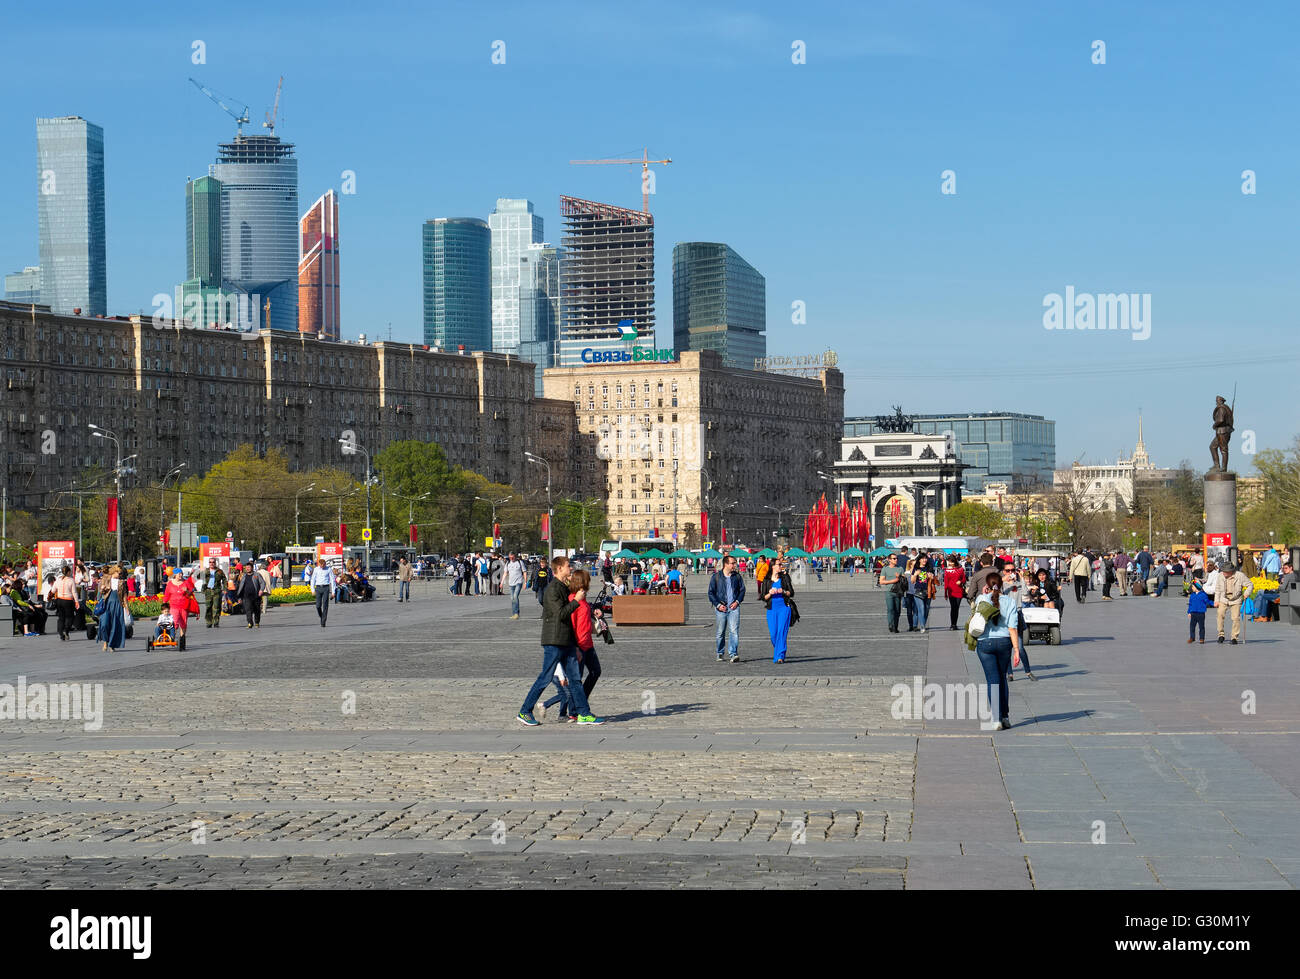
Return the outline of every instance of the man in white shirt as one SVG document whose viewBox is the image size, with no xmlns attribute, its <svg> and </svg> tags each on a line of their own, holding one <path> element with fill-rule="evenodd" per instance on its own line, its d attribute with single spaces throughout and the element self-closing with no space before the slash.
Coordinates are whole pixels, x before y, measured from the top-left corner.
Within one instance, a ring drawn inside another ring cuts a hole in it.
<svg viewBox="0 0 1300 979">
<path fill-rule="evenodd" d="M 511 553 L 505 568 L 505 582 L 510 592 L 512 607 L 511 619 L 518 619 L 520 615 L 519 598 L 525 582 L 525 567 L 517 554 Z"/>
<path fill-rule="evenodd" d="M 329 601 L 331 595 L 338 584 L 337 578 L 332 567 L 328 565 L 323 557 L 318 557 L 316 567 L 312 570 L 311 585 L 315 594 L 316 606 L 321 627 L 326 627 Z"/>
<path fill-rule="evenodd" d="M 1213 604 L 1215 597 L 1220 577 L 1220 573 L 1217 568 L 1214 561 L 1211 560 L 1206 562 L 1206 570 L 1207 572 L 1204 585 L 1204 591 L 1210 599 Z"/>
</svg>

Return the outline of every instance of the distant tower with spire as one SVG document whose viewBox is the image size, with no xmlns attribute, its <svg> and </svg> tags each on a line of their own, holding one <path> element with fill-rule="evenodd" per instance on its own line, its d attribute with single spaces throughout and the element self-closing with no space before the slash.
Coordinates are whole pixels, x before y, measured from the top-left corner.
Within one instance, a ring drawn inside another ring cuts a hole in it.
<svg viewBox="0 0 1300 979">
<path fill-rule="evenodd" d="M 1139 411 L 1138 428 L 1138 435 L 1134 453 L 1131 462 L 1135 469 L 1148 469 L 1153 468 L 1148 455 L 1143 438 L 1143 431 L 1141 410 Z"/>
</svg>

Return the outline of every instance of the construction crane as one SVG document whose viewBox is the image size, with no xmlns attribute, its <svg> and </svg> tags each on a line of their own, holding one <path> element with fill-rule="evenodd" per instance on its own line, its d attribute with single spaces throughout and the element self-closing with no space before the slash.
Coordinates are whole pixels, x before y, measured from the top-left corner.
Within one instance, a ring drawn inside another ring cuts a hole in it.
<svg viewBox="0 0 1300 979">
<path fill-rule="evenodd" d="M 633 165 L 641 165 L 642 172 L 643 213 L 648 214 L 649 174 L 649 165 L 654 164 L 672 164 L 672 159 L 652 160 L 648 159 L 648 149 L 643 149 L 643 158 L 637 159 L 570 160 L 571 165 L 606 165 L 610 164 Z"/>
<path fill-rule="evenodd" d="M 270 131 L 270 135 L 274 136 L 275 132 L 275 122 L 278 112 L 278 107 L 283 81 L 283 76 L 280 77 L 277 87 L 273 108 L 266 116 L 266 120 L 262 125 Z"/>
<path fill-rule="evenodd" d="M 237 124 L 237 135 L 242 136 L 242 125 L 249 122 L 248 106 L 244 105 L 242 112 L 237 113 L 225 104 L 223 98 L 190 76 L 189 80 L 205 95 L 236 120 Z M 232 102 L 239 101 L 232 98 Z"/>
</svg>

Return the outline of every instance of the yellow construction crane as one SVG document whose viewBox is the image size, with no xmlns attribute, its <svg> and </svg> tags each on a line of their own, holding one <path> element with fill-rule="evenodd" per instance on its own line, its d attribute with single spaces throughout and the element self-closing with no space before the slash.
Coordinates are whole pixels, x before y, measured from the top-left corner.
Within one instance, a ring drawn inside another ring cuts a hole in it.
<svg viewBox="0 0 1300 979">
<path fill-rule="evenodd" d="M 639 164 L 642 168 L 643 213 L 648 213 L 649 175 L 649 165 L 654 164 L 672 164 L 672 159 L 650 160 L 648 156 L 648 149 L 643 149 L 643 158 L 637 159 L 570 160 L 571 165 L 606 165 L 610 164 L 633 165 Z"/>
<path fill-rule="evenodd" d="M 266 121 L 261 125 L 269 130 L 270 135 L 274 136 L 275 126 L 275 121 L 278 114 L 278 104 L 280 97 L 283 81 L 283 76 L 280 76 L 277 86 L 273 108 L 266 116 Z"/>
</svg>

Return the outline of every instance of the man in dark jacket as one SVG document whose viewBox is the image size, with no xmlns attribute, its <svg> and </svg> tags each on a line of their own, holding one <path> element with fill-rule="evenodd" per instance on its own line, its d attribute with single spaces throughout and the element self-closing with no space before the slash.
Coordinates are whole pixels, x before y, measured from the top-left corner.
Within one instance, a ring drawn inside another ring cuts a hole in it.
<svg viewBox="0 0 1300 979">
<path fill-rule="evenodd" d="M 234 596 L 242 602 L 242 609 L 246 617 L 248 629 L 260 628 L 261 604 L 264 589 L 259 575 L 249 569 L 242 574 Z"/>
<path fill-rule="evenodd" d="M 744 577 L 737 572 L 737 559 L 729 554 L 723 560 L 722 569 L 711 576 L 708 589 L 708 599 L 716 614 L 716 656 L 718 663 L 724 659 L 724 640 L 732 664 L 739 662 L 739 607 L 745 596 Z"/>
<path fill-rule="evenodd" d="M 571 616 L 585 597 L 585 591 L 580 590 L 570 597 L 567 582 L 571 573 L 568 559 L 560 555 L 551 561 L 551 579 L 547 585 L 542 600 L 543 611 L 541 641 L 543 649 L 543 668 L 528 693 L 517 717 L 525 726 L 539 726 L 532 712 L 538 698 L 554 680 L 557 665 L 561 668 L 568 682 L 569 696 L 577 712 L 579 725 L 598 725 L 604 723 L 604 719 L 592 715 L 579 674 L 576 641 Z"/>
</svg>

